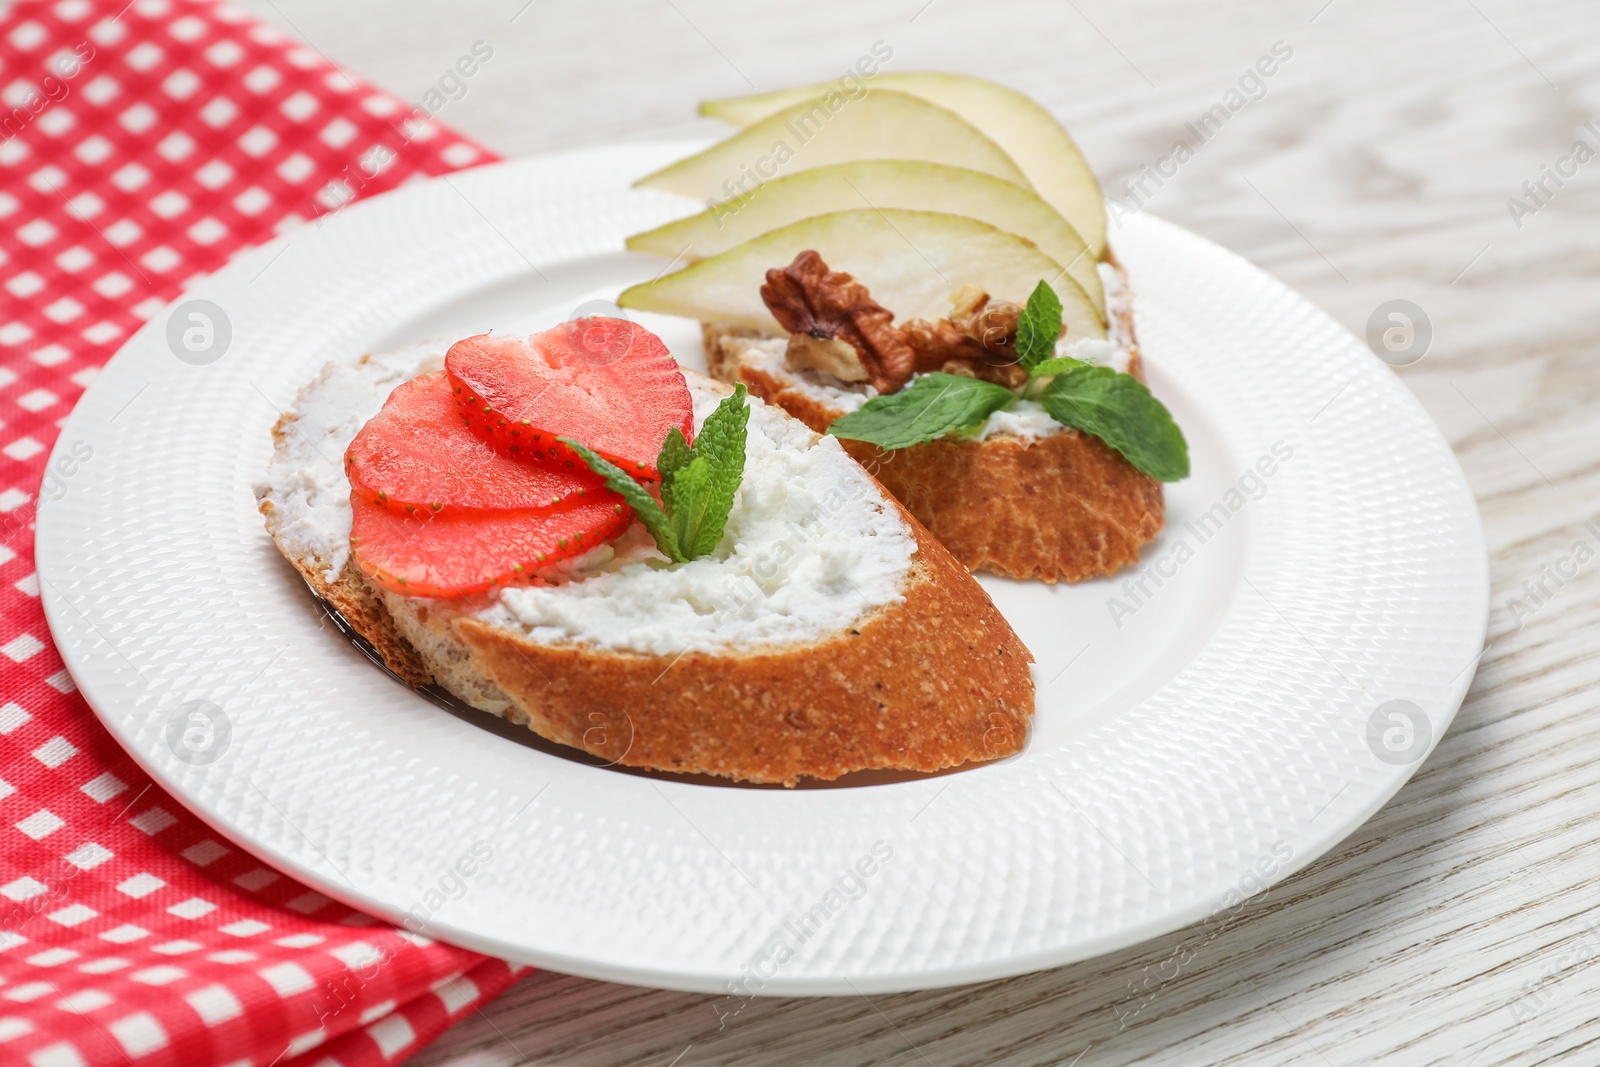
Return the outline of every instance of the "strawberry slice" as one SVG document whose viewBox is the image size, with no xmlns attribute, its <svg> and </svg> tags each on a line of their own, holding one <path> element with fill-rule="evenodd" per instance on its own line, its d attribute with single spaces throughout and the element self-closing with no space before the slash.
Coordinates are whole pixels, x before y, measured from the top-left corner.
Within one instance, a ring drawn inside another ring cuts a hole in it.
<svg viewBox="0 0 1600 1067">
<path fill-rule="evenodd" d="M 467 429 L 443 372 L 411 379 L 394 389 L 381 410 L 359 432 L 345 455 L 346 471 L 354 493 L 366 501 L 408 511 L 423 509 L 442 514 L 466 510 L 555 508 L 593 494 L 612 505 L 621 502 L 587 466 L 574 459 L 529 451 L 515 458 L 497 450 Z"/>
<path fill-rule="evenodd" d="M 383 588 L 406 595 L 451 598 L 478 593 L 532 579 L 543 566 L 584 552 L 621 533 L 633 519 L 631 510 L 622 504 L 590 497 L 560 509 L 441 514 L 421 510 L 411 513 L 369 503 L 352 494 L 352 553 L 363 574 Z"/>
<path fill-rule="evenodd" d="M 570 458 L 570 452 L 555 441 L 563 435 L 578 440 L 641 480 L 659 479 L 655 461 L 671 427 L 678 427 L 688 439 L 692 434 L 692 404 L 683 374 L 658 336 L 626 320 L 598 316 L 568 322 L 527 339 L 482 334 L 456 343 L 446 355 L 446 370 L 457 400 L 473 431 L 512 455 L 554 448 Z"/>
</svg>

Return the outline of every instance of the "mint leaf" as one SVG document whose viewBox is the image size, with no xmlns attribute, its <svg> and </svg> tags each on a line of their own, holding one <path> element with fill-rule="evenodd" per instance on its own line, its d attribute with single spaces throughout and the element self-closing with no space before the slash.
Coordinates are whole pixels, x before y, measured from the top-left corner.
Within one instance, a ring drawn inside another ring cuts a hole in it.
<svg viewBox="0 0 1600 1067">
<path fill-rule="evenodd" d="M 730 500 L 744 467 L 749 409 L 746 403 L 747 390 L 745 384 L 736 384 L 733 394 L 723 399 L 718 406 L 707 418 L 697 435 L 693 451 L 696 456 L 704 456 L 710 463 L 714 472 L 735 471 L 734 476 L 723 473 L 721 477 L 733 481 L 725 490 Z"/>
<path fill-rule="evenodd" d="M 1007 406 L 1017 398 L 1012 391 L 1000 385 L 974 378 L 943 373 L 930 373 L 919 376 L 903 391 L 869 399 L 862 407 L 835 420 L 826 432 L 837 437 L 865 441 L 886 449 L 898 449 L 928 442 L 952 432 L 980 426 L 990 414 Z"/>
<path fill-rule="evenodd" d="M 672 516 L 684 554 L 691 559 L 712 552 L 720 541 L 744 471 L 749 409 L 746 403 L 747 388 L 739 383 L 732 395 L 723 399 L 701 427 L 688 464 L 675 472 L 671 481 L 672 497 L 668 509 Z"/>
<path fill-rule="evenodd" d="M 608 487 L 621 494 L 655 540 L 660 552 L 676 562 L 685 562 L 712 552 L 720 541 L 743 474 L 749 412 L 746 387 L 741 383 L 707 418 L 692 448 L 677 427 L 670 430 L 656 461 L 662 478 L 660 503 L 626 472 L 570 438 L 559 438 L 605 480 Z"/>
<path fill-rule="evenodd" d="M 656 465 L 661 477 L 660 495 L 664 510 L 669 517 L 673 514 L 676 497 L 677 475 L 689 466 L 695 458 L 695 453 L 679 428 L 674 427 L 669 430 L 667 438 L 658 454 Z"/>
<path fill-rule="evenodd" d="M 668 436 L 661 449 L 657 461 L 657 468 L 664 484 L 679 469 L 687 465 L 692 459 L 694 454 L 687 442 L 680 428 L 674 427 L 669 430 Z"/>
<path fill-rule="evenodd" d="M 1095 366 L 1096 365 L 1087 361 L 1071 357 L 1058 357 L 1045 360 L 1033 366 L 1030 370 L 1030 376 L 1036 378 L 1052 376 Z"/>
<path fill-rule="evenodd" d="M 1041 279 L 1019 315 L 1015 345 L 1019 361 L 1024 368 L 1030 370 L 1053 354 L 1055 346 L 1061 335 L 1063 306 L 1059 298 L 1047 282 Z"/>
<path fill-rule="evenodd" d="M 1038 400 L 1055 421 L 1102 439 L 1143 473 L 1162 482 L 1178 481 L 1189 475 L 1189 460 L 1186 440 L 1167 410 L 1139 380 L 1106 367 L 1092 366 L 1057 375 L 1039 395 Z"/>
<path fill-rule="evenodd" d="M 694 456 L 689 463 L 676 472 L 669 486 L 664 485 L 663 498 L 676 540 L 686 560 L 705 553 L 695 550 L 695 543 L 705 525 L 707 507 L 710 502 L 709 488 L 712 478 L 711 464 L 705 456 Z M 716 531 L 720 535 L 721 527 L 719 523 Z"/>
<path fill-rule="evenodd" d="M 557 439 L 577 453 L 594 472 L 602 477 L 608 487 L 621 495 L 640 521 L 651 534 L 661 552 L 669 558 L 679 562 L 685 561 L 674 529 L 665 510 L 646 489 L 623 470 L 571 438 L 562 437 Z"/>
</svg>

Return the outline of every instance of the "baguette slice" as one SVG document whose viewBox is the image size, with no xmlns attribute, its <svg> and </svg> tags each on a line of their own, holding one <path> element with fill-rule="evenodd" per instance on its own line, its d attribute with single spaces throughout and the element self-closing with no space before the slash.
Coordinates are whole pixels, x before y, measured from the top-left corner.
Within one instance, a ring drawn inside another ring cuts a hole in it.
<svg viewBox="0 0 1600 1067">
<path fill-rule="evenodd" d="M 694 621 L 671 627 L 646 618 L 628 632 L 629 583 L 653 582 L 669 572 L 639 527 L 527 589 L 460 601 L 408 597 L 374 588 L 349 561 L 349 490 L 338 461 L 350 439 L 399 381 L 435 369 L 443 345 L 326 367 L 274 426 L 274 463 L 256 493 L 266 524 L 281 552 L 377 651 L 392 670 L 414 686 L 435 682 L 474 707 L 526 725 L 541 736 L 622 765 L 793 786 L 801 778 L 831 779 L 855 770 L 888 769 L 929 772 L 1020 752 L 1033 706 L 1032 657 L 970 574 L 915 520 L 828 439 L 819 438 L 777 409 L 752 399 L 751 430 L 784 449 L 821 450 L 782 479 L 762 478 L 754 461 L 719 552 L 696 562 L 698 580 L 734 582 L 751 573 L 780 587 L 803 570 L 807 556 L 765 567 L 735 535 L 742 509 L 770 499 L 797 500 L 792 480 L 816 469 L 846 481 L 808 487 L 858 493 L 876 532 L 846 553 L 884 563 L 861 582 L 856 608 L 802 597 L 797 613 L 839 620 L 819 633 L 789 622 L 781 613 L 740 614 L 694 634 Z M 850 513 L 813 511 L 783 517 L 800 547 Z M 686 371 L 700 421 L 729 388 Z M 602 613 L 584 629 L 587 608 Z M 891 596 L 874 596 L 885 580 Z"/>
<path fill-rule="evenodd" d="M 949 437 L 892 452 L 862 441 L 843 440 L 842 445 L 966 567 L 1012 578 L 1073 582 L 1109 574 L 1138 561 L 1141 547 L 1157 535 L 1165 522 L 1162 485 L 1143 473 L 1098 438 L 1047 421 L 1027 433 L 997 429 L 978 439 Z M 851 386 L 812 371 L 793 371 L 784 364 L 785 339 L 718 323 L 701 323 L 710 373 L 726 382 L 744 382 L 752 394 L 779 406 L 819 433 L 862 401 L 861 386 Z M 1125 271 L 1106 263 L 1109 335 L 1127 355 L 1123 370 L 1144 381 Z"/>
</svg>

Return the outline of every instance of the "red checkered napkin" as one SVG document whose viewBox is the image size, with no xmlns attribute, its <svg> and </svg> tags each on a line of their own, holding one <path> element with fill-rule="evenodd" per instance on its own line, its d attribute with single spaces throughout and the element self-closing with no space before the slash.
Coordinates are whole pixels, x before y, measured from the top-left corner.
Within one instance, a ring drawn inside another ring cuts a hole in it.
<svg viewBox="0 0 1600 1067">
<path fill-rule="evenodd" d="M 213 2 L 16 2 L 0 18 L 0 391 L 0 1063 L 51 1067 L 239 1064 L 354 1067 L 401 1061 L 514 980 L 508 965 L 412 935 L 331 902 L 221 841 L 147 779 L 93 718 L 49 641 L 32 560 L 32 517 L 48 451 L 75 398 L 124 339 L 196 275 L 217 269 L 236 251 L 360 196 L 490 158 L 478 148 L 244 14 Z"/>
</svg>

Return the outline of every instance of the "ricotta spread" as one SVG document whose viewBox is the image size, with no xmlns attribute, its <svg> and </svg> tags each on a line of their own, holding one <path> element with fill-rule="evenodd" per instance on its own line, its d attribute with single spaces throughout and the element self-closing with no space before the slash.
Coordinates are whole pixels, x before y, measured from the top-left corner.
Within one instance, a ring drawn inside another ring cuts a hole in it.
<svg viewBox="0 0 1600 1067">
<path fill-rule="evenodd" d="M 815 641 L 846 629 L 874 610 L 900 602 L 916 546 L 914 534 L 872 479 L 830 438 L 818 438 L 797 421 L 751 397 L 744 478 L 717 549 L 706 557 L 672 565 L 637 522 L 619 539 L 540 573 L 538 584 L 508 588 L 492 598 L 429 602 L 431 611 L 463 611 L 547 645 L 573 643 L 631 652 L 671 656 L 690 650 L 727 651 Z M 350 523 L 349 489 L 341 458 L 361 426 L 374 415 L 397 384 L 440 367 L 446 345 L 431 343 L 353 364 L 331 364 L 301 392 L 285 421 L 285 432 L 264 481 L 255 487 L 258 499 L 273 501 L 279 539 L 290 553 L 326 562 L 330 582 L 348 560 Z M 698 427 L 726 394 L 726 388 L 691 372 L 688 377 Z"/>
<path fill-rule="evenodd" d="M 279 424 L 282 432 L 264 479 L 252 486 L 257 500 L 273 503 L 276 538 L 286 551 L 300 559 L 314 559 L 326 565 L 325 579 L 333 583 L 348 560 L 351 525 L 350 487 L 344 472 L 343 456 L 361 427 L 378 412 L 394 387 L 414 377 L 442 369 L 447 344 L 426 342 L 382 356 L 367 355 L 355 364 L 328 363 L 316 379 L 304 386 Z"/>
</svg>

